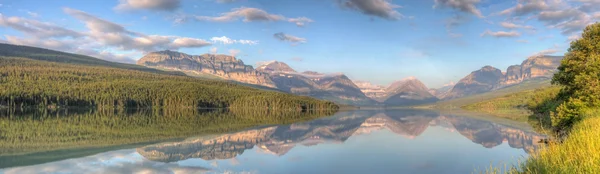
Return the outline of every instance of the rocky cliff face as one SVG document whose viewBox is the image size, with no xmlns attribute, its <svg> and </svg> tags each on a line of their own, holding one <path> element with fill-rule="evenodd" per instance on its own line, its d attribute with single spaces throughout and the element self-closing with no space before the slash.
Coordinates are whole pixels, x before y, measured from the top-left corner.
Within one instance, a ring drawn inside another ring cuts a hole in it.
<svg viewBox="0 0 600 174">
<path fill-rule="evenodd" d="M 245 65 L 243 61 L 232 56 L 207 54 L 199 55 L 190 55 L 178 52 L 166 50 L 168 51 L 164 51 L 154 52 L 147 55 L 138 60 L 136 64 L 152 67 L 174 70 L 181 71 L 193 74 L 207 74 L 217 76 L 224 79 L 238 81 L 244 83 L 259 85 L 269 87 L 275 87 L 275 84 L 271 80 L 267 74 L 256 71 L 251 65 Z"/>
<path fill-rule="evenodd" d="M 387 92 L 386 91 L 386 87 L 379 85 L 375 85 L 369 82 L 363 81 L 354 81 L 354 82 L 365 95 L 370 98 L 380 102 L 384 102 L 383 101 L 382 99 L 386 96 Z"/>
<path fill-rule="evenodd" d="M 557 69 L 563 57 L 561 56 L 534 56 L 527 59 L 520 64 L 522 65 L 515 65 L 511 66 L 507 69 L 505 78 L 501 81 L 497 88 L 501 88 L 507 86 L 517 84 L 527 80 L 533 79 L 544 78 L 551 78 L 557 71 Z"/>
<path fill-rule="evenodd" d="M 434 102 L 438 100 L 438 99 L 430 93 L 428 88 L 419 80 L 414 77 L 411 77 L 395 82 L 386 89 L 387 94 L 384 101 L 384 104 L 394 106 L 399 106 L 414 105 Z"/>
<path fill-rule="evenodd" d="M 458 98 L 470 95 L 482 93 L 490 91 L 496 87 L 503 78 L 504 80 L 504 74 L 498 69 L 491 66 L 486 66 L 478 70 L 473 72 L 459 81 L 445 97 L 444 99 L 449 99 Z"/>
</svg>

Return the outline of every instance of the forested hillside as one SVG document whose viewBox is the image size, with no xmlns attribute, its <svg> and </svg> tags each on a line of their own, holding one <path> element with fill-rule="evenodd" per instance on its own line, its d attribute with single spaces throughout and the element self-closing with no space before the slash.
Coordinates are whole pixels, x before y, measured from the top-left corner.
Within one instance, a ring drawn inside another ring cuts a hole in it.
<svg viewBox="0 0 600 174">
<path fill-rule="evenodd" d="M 165 74 L 182 75 L 186 74 L 179 72 L 167 71 L 163 71 L 155 69 L 137 65 L 120 63 L 112 62 L 88 56 L 68 53 L 34 47 L 5 44 L 0 43 L 0 57 L 20 57 L 29 59 L 46 61 L 63 63 L 76 64 L 88 65 L 95 66 L 101 66 L 117 68 L 136 70 Z"/>
<path fill-rule="evenodd" d="M 69 55 L 65 57 L 48 50 L 33 53 L 29 53 L 21 47 L 14 47 L 15 52 L 10 52 L 7 47 L 2 47 L 2 55 L 25 56 L 26 58 L 0 56 L 0 106 L 9 107 L 27 107 L 31 106 L 54 107 L 69 106 L 102 107 L 201 107 L 219 108 L 224 107 L 299 110 L 322 109 L 335 109 L 339 108 L 333 103 L 314 99 L 309 97 L 302 97 L 278 92 L 266 91 L 221 81 L 205 80 L 183 76 L 170 75 L 136 70 L 137 66 L 129 68 L 117 64 L 83 56 Z M 119 68 L 110 68 L 114 65 Z M 68 63 L 55 63 L 57 62 L 70 62 Z M 38 51 L 42 49 L 33 49 Z M 67 53 L 54 52 L 62 54 Z"/>
</svg>

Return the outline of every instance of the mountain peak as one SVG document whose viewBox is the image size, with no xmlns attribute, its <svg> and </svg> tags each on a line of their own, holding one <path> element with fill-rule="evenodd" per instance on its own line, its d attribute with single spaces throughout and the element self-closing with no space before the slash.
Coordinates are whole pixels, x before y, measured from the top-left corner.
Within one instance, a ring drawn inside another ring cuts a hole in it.
<svg viewBox="0 0 600 174">
<path fill-rule="evenodd" d="M 257 70 L 267 72 L 296 72 L 295 70 L 290 67 L 290 66 L 283 62 L 275 61 L 270 61 L 257 67 Z"/>
<path fill-rule="evenodd" d="M 413 76 L 411 76 L 398 81 L 397 81 L 393 83 L 388 87 L 388 91 L 392 91 L 396 90 L 405 86 L 411 86 L 419 88 L 421 90 L 428 90 L 428 89 L 420 80 Z"/>
<path fill-rule="evenodd" d="M 492 66 L 488 65 L 485 66 L 480 69 L 482 71 L 493 71 L 500 70 Z"/>
<path fill-rule="evenodd" d="M 407 77 L 401 80 L 416 80 L 418 79 L 414 76 L 410 76 L 408 77 Z"/>
</svg>

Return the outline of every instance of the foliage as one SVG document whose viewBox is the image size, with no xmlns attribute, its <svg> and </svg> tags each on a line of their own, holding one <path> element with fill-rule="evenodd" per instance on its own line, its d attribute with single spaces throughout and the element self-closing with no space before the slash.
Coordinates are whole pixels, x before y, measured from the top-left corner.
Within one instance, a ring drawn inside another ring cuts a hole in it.
<svg viewBox="0 0 600 174">
<path fill-rule="evenodd" d="M 552 143 L 542 148 L 518 166 L 513 167 L 506 173 L 530 173 L 534 174 L 543 173 L 600 173 L 600 143 L 600 129 L 598 129 L 598 125 L 600 125 L 600 117 L 594 117 L 592 118 L 587 118 L 582 121 L 575 124 L 568 137 L 561 143 Z M 499 173 L 500 170 L 496 168 L 488 169 L 487 173 Z M 595 113 L 590 113 L 594 116 L 600 115 L 600 111 Z"/>
<path fill-rule="evenodd" d="M 530 108 L 544 118 L 551 121 L 557 141 L 551 142 L 541 150 L 537 152 L 520 165 L 512 168 L 508 173 L 600 173 L 600 129 L 597 128 L 600 124 L 600 81 L 600 22 L 589 26 L 584 30 L 582 38 L 572 42 L 568 52 L 558 68 L 559 72 L 553 76 L 552 84 L 561 85 L 561 89 L 556 96 L 541 94 L 529 102 Z M 498 169 L 488 170 L 488 173 L 496 173 Z"/>
<path fill-rule="evenodd" d="M 255 107 L 275 109 L 301 110 L 312 109 L 338 109 L 336 105 L 331 102 L 318 100 L 308 97 L 302 97 L 278 92 L 266 91 L 222 81 L 206 80 L 182 76 L 177 76 L 98 66 L 91 66 L 77 65 L 39 61 L 22 58 L 14 58 L 0 57 L 0 105 L 16 108 L 32 106 L 52 107 L 71 106 L 85 106 L 105 108 L 110 107 L 168 107 L 175 108 L 198 107 L 210 108 L 233 107 Z M 260 98 L 260 100 L 251 100 Z"/>
<path fill-rule="evenodd" d="M 556 109 L 557 113 L 552 115 L 552 124 L 559 129 L 563 129 L 569 127 L 578 120 L 582 119 L 585 112 L 588 108 L 596 108 L 600 107 L 600 22 L 587 26 L 584 30 L 581 38 L 572 42 L 570 47 L 559 67 L 559 71 L 553 78 L 552 83 L 561 85 L 563 88 L 558 96 L 560 100 L 565 101 Z"/>
<path fill-rule="evenodd" d="M 531 112 L 524 112 L 526 108 L 536 113 L 548 113 L 558 104 L 555 101 L 556 96 L 560 90 L 560 87 L 554 86 L 539 89 L 522 91 L 510 94 L 500 97 L 488 100 L 467 105 L 462 107 L 463 109 L 476 111 L 489 113 L 493 115 L 516 120 L 526 120 L 531 114 Z"/>
</svg>

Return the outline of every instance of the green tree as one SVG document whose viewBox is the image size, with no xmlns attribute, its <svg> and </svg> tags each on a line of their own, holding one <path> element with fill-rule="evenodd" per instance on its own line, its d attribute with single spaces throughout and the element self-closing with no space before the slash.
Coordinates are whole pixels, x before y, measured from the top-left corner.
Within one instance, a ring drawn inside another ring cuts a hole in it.
<svg viewBox="0 0 600 174">
<path fill-rule="evenodd" d="M 580 39 L 572 42 L 567 52 L 558 69 L 559 71 L 553 78 L 552 83 L 563 86 L 558 98 L 564 101 L 557 109 L 557 113 L 553 114 L 552 119 L 552 125 L 560 129 L 570 127 L 576 121 L 581 119 L 590 108 L 596 108 L 600 107 L 600 23 L 596 23 L 586 27 Z"/>
</svg>

